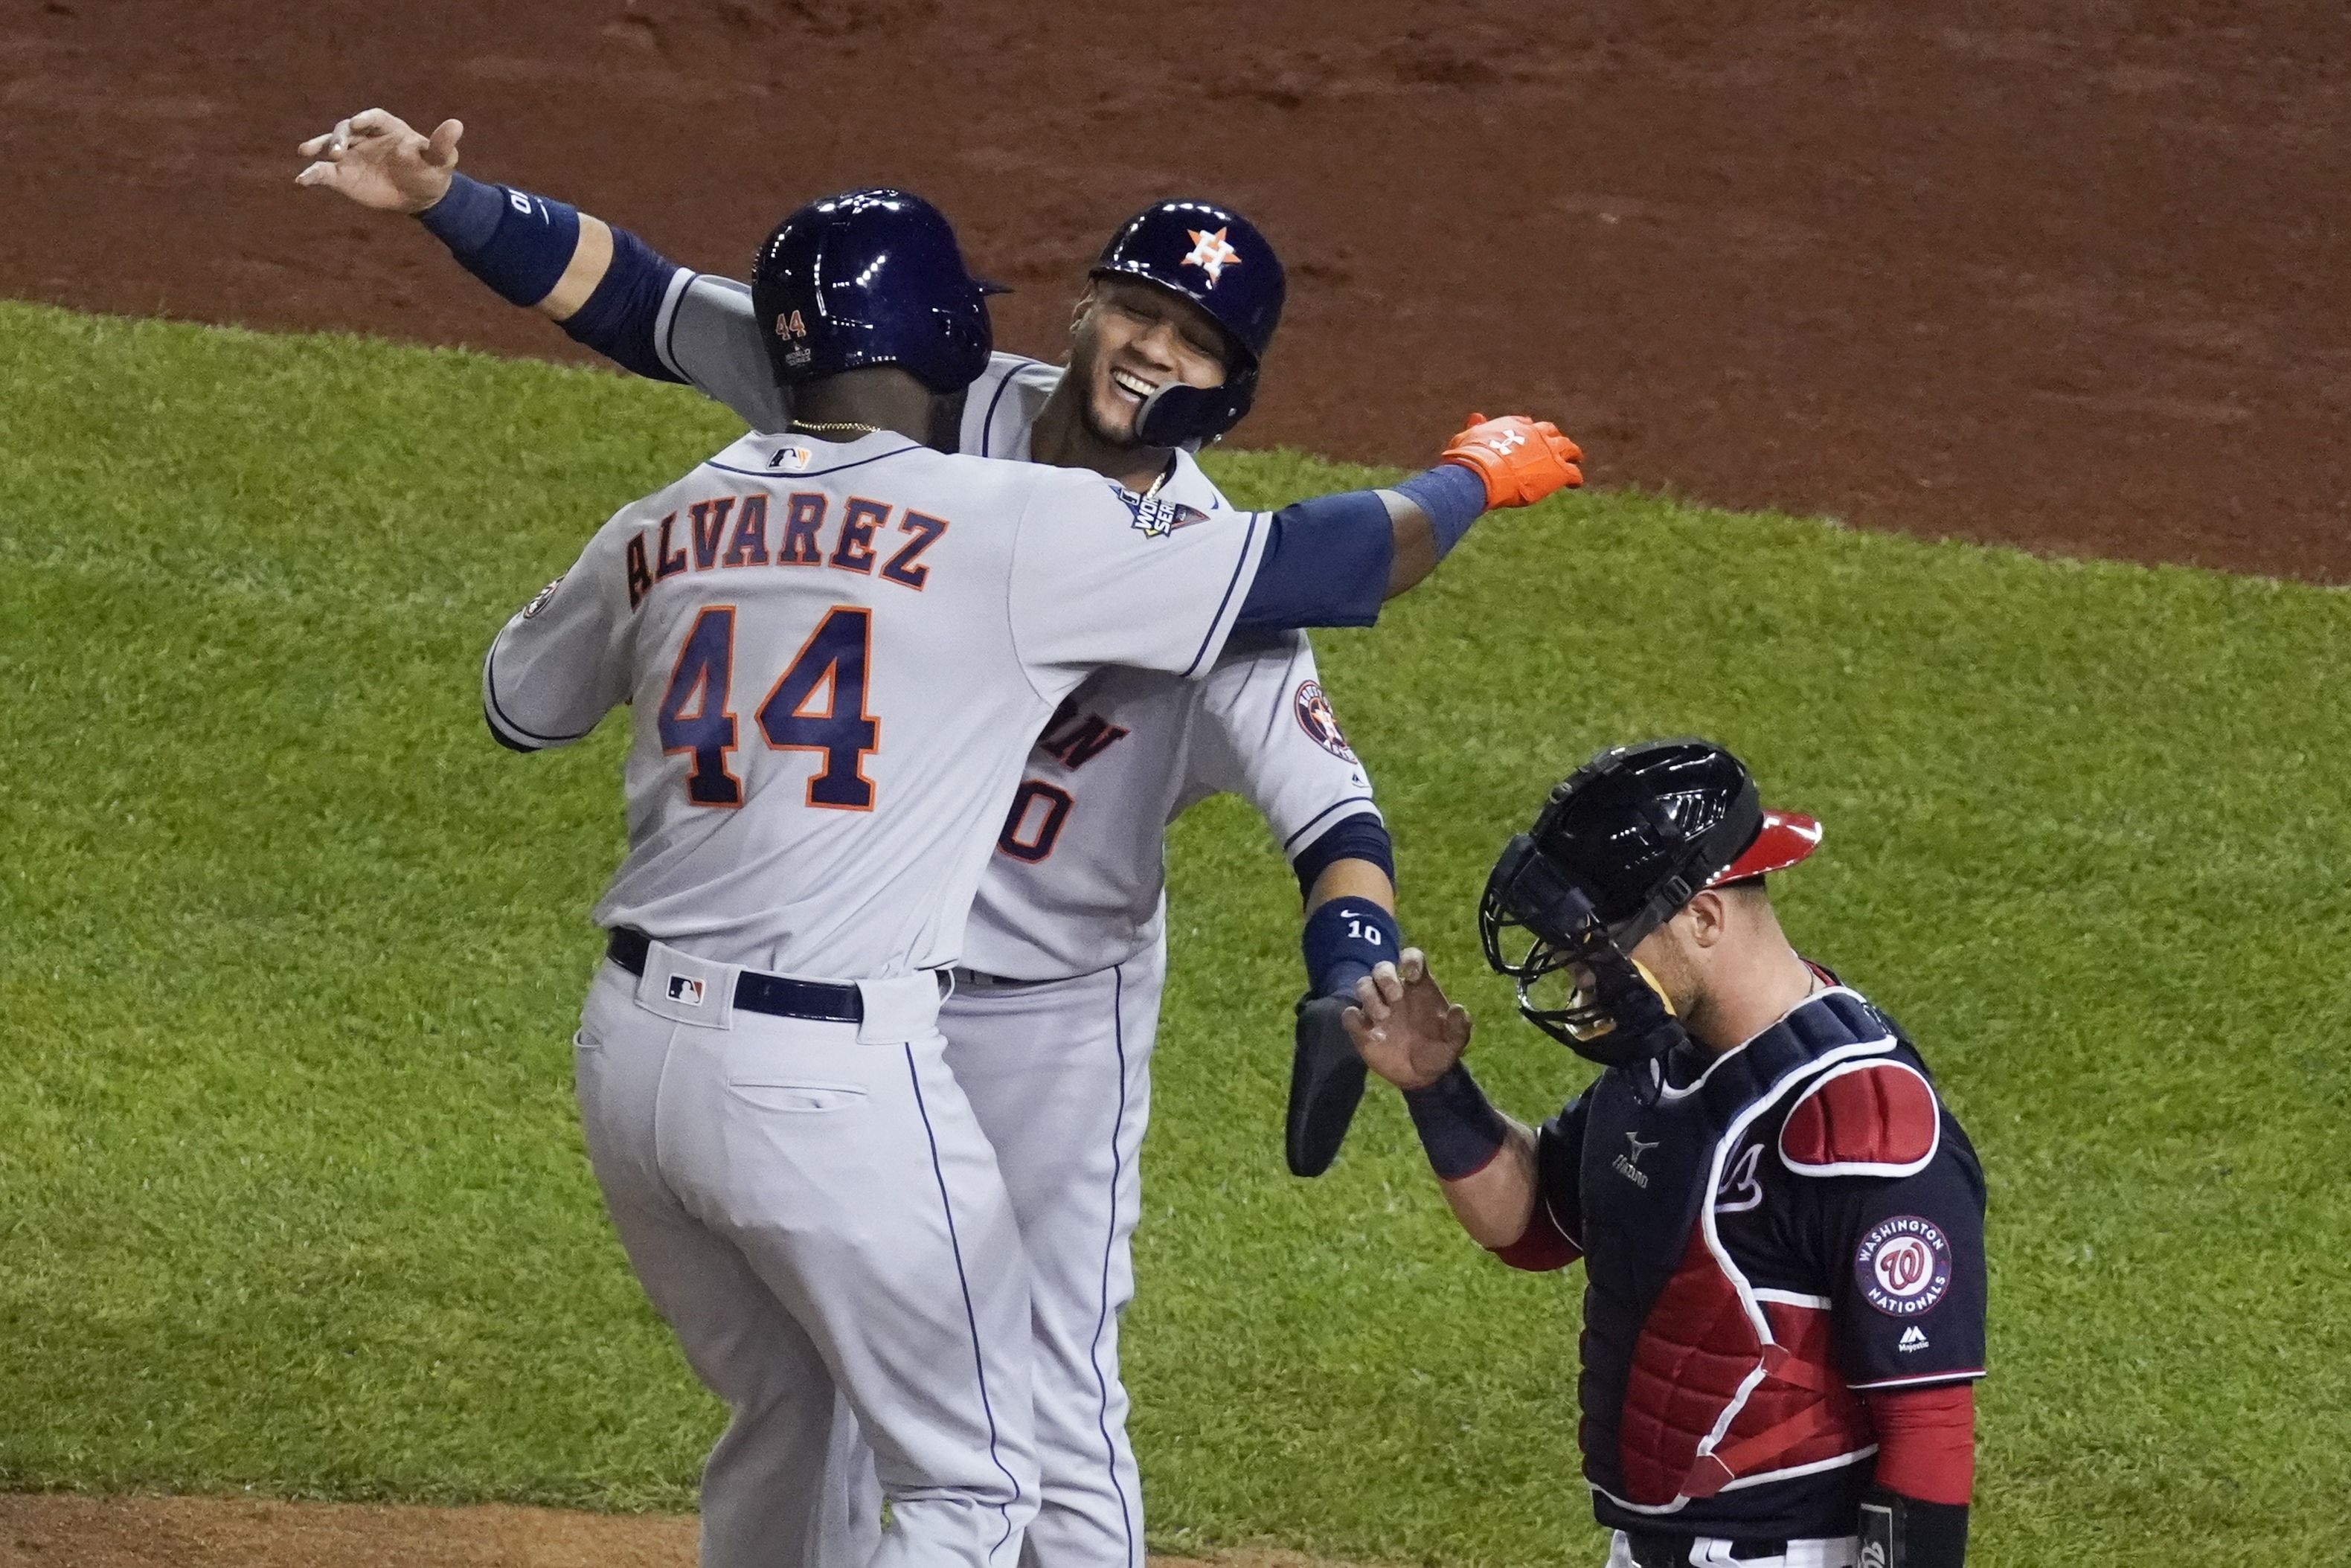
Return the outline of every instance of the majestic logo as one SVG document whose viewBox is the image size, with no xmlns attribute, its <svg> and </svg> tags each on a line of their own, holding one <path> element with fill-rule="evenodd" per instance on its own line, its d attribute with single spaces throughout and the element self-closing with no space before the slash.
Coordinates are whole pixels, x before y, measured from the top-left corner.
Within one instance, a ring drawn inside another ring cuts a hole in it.
<svg viewBox="0 0 2351 1568">
<path fill-rule="evenodd" d="M 1614 1168 L 1639 1186 L 1645 1189 L 1649 1184 L 1649 1176 L 1638 1169 L 1638 1163 L 1643 1155 L 1657 1146 L 1656 1141 L 1642 1141 L 1635 1132 L 1627 1131 L 1626 1135 L 1630 1152 L 1616 1156 L 1613 1163 Z"/>
<path fill-rule="evenodd" d="M 1762 1197 L 1758 1173 L 1762 1144 L 1750 1145 L 1728 1169 L 1716 1196 L 1715 1210 L 1719 1215 L 1750 1211 L 1761 1206 Z"/>
<path fill-rule="evenodd" d="M 786 445 L 778 448 L 770 457 L 769 465 L 771 470 L 780 469 L 797 472 L 806 468 L 811 458 L 810 449 L 798 445 Z"/>
<path fill-rule="evenodd" d="M 1907 1328 L 1897 1343 L 1897 1354 L 1907 1354 L 1928 1348 L 1929 1340 L 1915 1323 Z"/>
<path fill-rule="evenodd" d="M 1208 285 L 1213 290 L 1224 267 L 1242 265 L 1238 252 L 1227 243 L 1227 227 L 1212 232 L 1186 230 L 1196 247 L 1180 261 L 1179 265 L 1200 267 L 1207 275 Z"/>
<path fill-rule="evenodd" d="M 668 977 L 668 999 L 690 1006 L 700 1007 L 703 1003 L 705 993 L 705 981 L 680 975 L 674 975 Z"/>
<path fill-rule="evenodd" d="M 1310 679 L 1301 683 L 1295 693 L 1293 706 L 1298 722 L 1308 737 L 1325 750 L 1352 764 L 1358 760 L 1342 732 L 1327 695 L 1317 681 Z"/>
<path fill-rule="evenodd" d="M 1930 1221 L 1917 1216 L 1897 1216 L 1882 1221 L 1865 1235 L 1856 1250 L 1855 1264 L 1856 1278 L 1865 1299 L 1879 1312 L 1899 1318 L 1915 1318 L 1933 1309 L 1948 1292 L 1952 1278 L 1951 1250 L 1946 1236 Z"/>
<path fill-rule="evenodd" d="M 1113 484 L 1113 487 L 1134 516 L 1133 527 L 1148 538 L 1164 538 L 1179 528 L 1207 520 L 1207 512 L 1156 496 L 1141 494 Z"/>
<path fill-rule="evenodd" d="M 563 579 L 559 576 L 543 588 L 528 604 L 521 612 L 523 620 L 532 619 L 547 605 Z"/>
</svg>

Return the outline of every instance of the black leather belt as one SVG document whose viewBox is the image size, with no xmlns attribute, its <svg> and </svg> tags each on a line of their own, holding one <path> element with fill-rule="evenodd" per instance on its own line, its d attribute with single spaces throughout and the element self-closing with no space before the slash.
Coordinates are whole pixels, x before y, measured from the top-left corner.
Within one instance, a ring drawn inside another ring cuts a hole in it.
<svg viewBox="0 0 2351 1568">
<path fill-rule="evenodd" d="M 1691 1552 L 1698 1538 L 1693 1536 L 1627 1531 L 1627 1541 L 1635 1568 L 1687 1568 L 1692 1561 Z M 1730 1543 L 1729 1557 L 1736 1562 L 1764 1561 L 1785 1556 L 1788 1548 L 1786 1541 L 1740 1541 Z"/>
<path fill-rule="evenodd" d="M 862 1022 L 863 1015 L 862 992 L 855 985 L 811 982 L 747 969 L 738 971 L 732 1003 L 736 1009 L 775 1016 L 824 1021 Z M 628 972 L 642 977 L 644 972 L 652 938 L 632 928 L 616 928 L 609 936 L 607 958 Z"/>
<path fill-rule="evenodd" d="M 960 988 L 977 990 L 991 989 L 1017 989 L 1054 983 L 1048 980 L 1035 980 L 1019 979 L 958 967 L 951 971 L 956 986 Z"/>
</svg>

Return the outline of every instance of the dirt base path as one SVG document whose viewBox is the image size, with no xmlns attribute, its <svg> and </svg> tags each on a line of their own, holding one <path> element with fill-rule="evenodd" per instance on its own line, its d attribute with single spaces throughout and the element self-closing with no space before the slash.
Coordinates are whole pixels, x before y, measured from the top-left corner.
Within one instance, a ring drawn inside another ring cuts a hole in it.
<svg viewBox="0 0 2351 1568">
<path fill-rule="evenodd" d="M 690 1568 L 695 1560 L 695 1522 L 677 1516 L 611 1516 L 507 1506 L 450 1508 L 308 1503 L 217 1498 L 95 1498 L 57 1495 L 0 1495 L 0 1564 L 9 1568 Z M 1154 1556 L 1151 1568 L 1326 1568 L 1295 1554 L 1258 1552 L 1219 1556 L 1212 1563 Z"/>
<path fill-rule="evenodd" d="M 423 0 L 409 4 L 25 0 L 0 17 L 0 292 L 98 308 L 298 328 L 339 327 L 526 353 L 566 353 L 565 340 L 461 278 L 423 233 L 292 187 L 293 142 L 364 104 L 469 120 L 468 167 L 577 200 L 695 266 L 736 271 L 772 219 L 811 193 L 885 179 L 930 193 L 960 222 L 977 264 L 1021 287 L 998 314 L 1007 345 L 1051 356 L 1082 267 L 1115 220 L 1165 193 L 1219 193 L 1256 214 L 1291 264 L 1292 306 L 1244 441 L 1406 462 L 1424 457 L 1469 407 L 1553 410 L 1590 445 L 1595 476 L 1739 506 L 1774 505 L 1918 531 L 2351 581 L 2351 16 L 2338 0 L 1960 0 L 1933 7 L 1595 0 L 1577 5 L 1240 0 L 1116 8 L 971 0 Z"/>
</svg>

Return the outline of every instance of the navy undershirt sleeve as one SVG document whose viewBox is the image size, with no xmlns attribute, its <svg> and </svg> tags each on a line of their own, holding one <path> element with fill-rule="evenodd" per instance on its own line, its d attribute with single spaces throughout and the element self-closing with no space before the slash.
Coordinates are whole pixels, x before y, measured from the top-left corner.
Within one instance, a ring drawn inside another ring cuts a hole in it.
<svg viewBox="0 0 2351 1568">
<path fill-rule="evenodd" d="M 1363 490 L 1316 497 L 1283 508 L 1267 519 L 1268 541 L 1236 622 L 1236 630 L 1271 630 L 1317 626 L 1369 626 L 1376 620 L 1386 593 L 1394 556 L 1394 531 L 1385 505 L 1375 491 Z"/>
<path fill-rule="evenodd" d="M 580 224 L 578 212 L 565 204 L 501 185 L 487 184 L 458 173 L 442 200 L 418 215 L 424 226 L 444 243 L 460 264 L 510 303 L 529 308 L 545 298 L 561 278 L 576 250 Z M 628 231 L 611 226 L 612 257 L 607 271 L 587 301 L 561 326 L 566 334 L 641 377 L 674 382 L 684 380 L 663 362 L 653 346 L 661 308 L 678 268 Z"/>
<path fill-rule="evenodd" d="M 1317 879 L 1335 862 L 1345 859 L 1360 860 L 1375 865 L 1393 881 L 1395 877 L 1393 840 L 1377 813 L 1364 811 L 1345 817 L 1327 830 L 1299 852 L 1291 864 L 1303 897 L 1309 896 Z"/>
<path fill-rule="evenodd" d="M 589 299 L 561 326 L 567 335 L 640 377 L 680 383 L 684 379 L 664 364 L 655 348 L 655 330 L 664 298 L 678 268 L 629 232 L 613 226 L 611 264 Z"/>
</svg>

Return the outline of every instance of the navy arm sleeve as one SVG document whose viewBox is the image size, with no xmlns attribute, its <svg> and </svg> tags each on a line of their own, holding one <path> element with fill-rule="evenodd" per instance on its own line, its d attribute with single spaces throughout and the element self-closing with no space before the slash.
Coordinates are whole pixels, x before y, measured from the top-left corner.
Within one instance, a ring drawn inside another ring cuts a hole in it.
<svg viewBox="0 0 2351 1568">
<path fill-rule="evenodd" d="M 603 278 L 580 308 L 560 325 L 568 336 L 640 377 L 680 383 L 684 379 L 666 366 L 654 348 L 654 336 L 664 300 L 679 267 L 659 255 L 632 233 L 612 226 L 612 260 Z"/>
<path fill-rule="evenodd" d="M 1375 622 L 1385 595 L 1394 557 L 1394 528 L 1385 504 L 1374 490 L 1363 490 L 1315 497 L 1283 508 L 1266 518 L 1269 538 L 1236 622 L 1236 630 L 1277 630 L 1312 626 L 1369 626 Z"/>
<path fill-rule="evenodd" d="M 1311 896 L 1313 886 L 1322 873 L 1338 861 L 1353 858 L 1375 865 L 1393 881 L 1395 877 L 1393 840 L 1376 812 L 1363 811 L 1343 818 L 1299 852 L 1292 863 L 1302 897 Z"/>
</svg>

